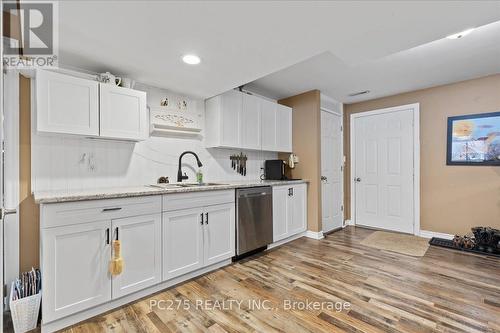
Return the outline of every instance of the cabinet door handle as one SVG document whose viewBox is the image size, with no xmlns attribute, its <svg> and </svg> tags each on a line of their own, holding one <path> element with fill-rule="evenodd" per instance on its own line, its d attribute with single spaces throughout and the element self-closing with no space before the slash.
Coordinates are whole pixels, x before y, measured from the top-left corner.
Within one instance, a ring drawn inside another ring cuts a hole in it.
<svg viewBox="0 0 500 333">
<path fill-rule="evenodd" d="M 119 240 L 119 229 L 117 226 L 115 229 L 116 236 L 116 240 Z"/>
<path fill-rule="evenodd" d="M 123 209 L 120 207 L 116 207 L 112 208 L 106 208 L 102 210 L 102 212 L 106 212 L 117 211 Z"/>
<path fill-rule="evenodd" d="M 203 225 L 204 224 L 203 213 L 201 213 L 200 216 L 200 224 Z"/>
<path fill-rule="evenodd" d="M 106 245 L 109 245 L 110 243 L 110 228 L 106 228 Z"/>
<path fill-rule="evenodd" d="M 209 212 L 205 213 L 205 222 L 208 226 L 208 213 Z"/>
</svg>

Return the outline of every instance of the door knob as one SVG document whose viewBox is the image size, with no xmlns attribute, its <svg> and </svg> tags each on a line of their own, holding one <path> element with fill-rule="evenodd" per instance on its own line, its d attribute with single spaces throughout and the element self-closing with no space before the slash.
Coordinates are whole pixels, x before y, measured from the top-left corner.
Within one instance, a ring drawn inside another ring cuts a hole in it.
<svg viewBox="0 0 500 333">
<path fill-rule="evenodd" d="M 356 183 L 357 182 L 361 182 L 361 178 L 358 177 L 354 179 Z"/>
<path fill-rule="evenodd" d="M 321 181 L 327 181 L 327 177 L 325 176 L 321 176 Z"/>
</svg>

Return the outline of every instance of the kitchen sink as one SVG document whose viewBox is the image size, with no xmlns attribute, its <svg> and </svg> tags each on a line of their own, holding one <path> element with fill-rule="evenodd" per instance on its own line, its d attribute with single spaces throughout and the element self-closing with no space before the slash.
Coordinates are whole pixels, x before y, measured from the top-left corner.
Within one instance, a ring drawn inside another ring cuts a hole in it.
<svg viewBox="0 0 500 333">
<path fill-rule="evenodd" d="M 148 185 L 146 186 L 151 187 L 163 189 L 177 188 L 181 188 L 183 187 L 176 184 L 171 184 L 167 183 L 163 184 L 163 183 L 161 184 L 156 184 Z"/>
</svg>

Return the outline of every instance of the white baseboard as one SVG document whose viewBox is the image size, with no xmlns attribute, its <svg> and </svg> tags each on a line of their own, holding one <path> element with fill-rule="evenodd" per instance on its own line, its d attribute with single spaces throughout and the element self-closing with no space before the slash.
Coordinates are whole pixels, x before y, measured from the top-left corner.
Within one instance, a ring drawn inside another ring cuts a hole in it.
<svg viewBox="0 0 500 333">
<path fill-rule="evenodd" d="M 268 246 L 268 250 L 284 244 L 305 236 L 305 233 L 307 232 L 301 232 L 297 234 L 284 239 L 282 239 L 273 243 L 269 245 Z"/>
<path fill-rule="evenodd" d="M 421 237 L 426 238 L 430 238 L 435 237 L 447 239 L 453 239 L 454 237 L 454 235 L 443 233 L 436 232 L 423 230 L 420 230 L 419 235 Z"/>
<path fill-rule="evenodd" d="M 324 238 L 323 232 L 322 231 L 316 232 L 308 230 L 307 230 L 305 234 L 306 237 L 313 239 L 319 240 Z"/>
<path fill-rule="evenodd" d="M 347 226 L 352 226 L 355 224 L 349 219 L 347 220 L 345 220 L 344 223 L 344 227 Z"/>
</svg>

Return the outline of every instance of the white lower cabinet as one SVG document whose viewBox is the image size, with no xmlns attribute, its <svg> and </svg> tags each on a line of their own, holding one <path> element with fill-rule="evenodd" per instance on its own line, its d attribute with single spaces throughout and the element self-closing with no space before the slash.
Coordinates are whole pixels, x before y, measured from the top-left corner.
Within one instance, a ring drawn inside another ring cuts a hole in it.
<svg viewBox="0 0 500 333">
<path fill-rule="evenodd" d="M 307 228 L 307 197 L 306 184 L 299 184 L 301 185 L 291 186 L 291 194 L 289 197 L 289 217 L 287 221 L 288 231 L 289 234 L 292 235 L 305 231 Z"/>
<path fill-rule="evenodd" d="M 41 205 L 41 261 L 43 293 L 42 320 L 43 325 L 52 325 L 60 320 L 69 323 L 67 317 L 75 315 L 75 322 L 83 319 L 82 312 L 99 306 L 105 307 L 109 304 L 117 304 L 127 296 L 182 275 L 222 262 L 234 256 L 235 246 L 235 221 L 234 190 L 171 194 L 120 199 L 92 200 Z M 120 240 L 124 268 L 121 274 L 113 276 L 109 273 L 109 263 L 113 256 L 113 240 Z"/>
<path fill-rule="evenodd" d="M 42 233 L 43 305 L 43 320 L 46 322 L 66 316 L 121 297 L 161 282 L 161 215 L 159 211 L 157 214 L 90 222 L 66 226 L 43 229 Z M 124 271 L 119 275 L 113 276 L 108 272 L 109 263 L 112 257 L 112 242 L 115 238 L 121 241 L 121 255 L 124 261 Z"/>
<path fill-rule="evenodd" d="M 204 248 L 204 265 L 210 265 L 232 257 L 234 255 L 235 247 L 235 207 L 234 203 L 225 204 L 210 206 L 205 208 Z"/>
<path fill-rule="evenodd" d="M 149 215 L 132 217 L 112 220 L 113 239 L 119 239 L 121 243 L 121 255 L 125 263 L 123 272 L 119 275 L 112 277 L 112 297 L 115 299 L 156 284 L 161 282 L 161 248 L 161 213 Z"/>
<path fill-rule="evenodd" d="M 108 264 L 111 257 L 111 247 L 108 241 L 108 236 L 111 226 L 111 220 L 44 229 L 42 233 L 42 277 L 43 295 L 42 299 L 43 321 L 48 322 L 106 302 L 111 300 L 111 283 L 108 271 Z"/>
<path fill-rule="evenodd" d="M 235 250 L 235 217 L 234 190 L 224 191 L 193 193 L 187 193 L 165 196 L 163 208 L 169 210 L 163 213 L 163 280 L 168 280 L 233 257 Z"/>
<path fill-rule="evenodd" d="M 288 232 L 287 221 L 289 220 L 288 213 L 289 209 L 288 208 L 288 193 L 289 187 L 283 186 L 278 187 L 273 187 L 273 241 L 275 242 L 285 238 L 288 236 Z"/>
<path fill-rule="evenodd" d="M 203 266 L 203 212 L 202 208 L 194 208 L 192 209 L 186 209 L 163 213 L 163 280 L 167 280 L 195 270 Z"/>
<path fill-rule="evenodd" d="M 280 186 L 273 187 L 273 241 L 276 242 L 305 231 L 307 227 L 307 184 L 296 184 L 298 185 Z"/>
</svg>

